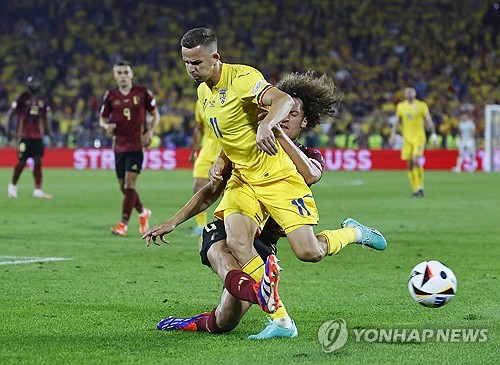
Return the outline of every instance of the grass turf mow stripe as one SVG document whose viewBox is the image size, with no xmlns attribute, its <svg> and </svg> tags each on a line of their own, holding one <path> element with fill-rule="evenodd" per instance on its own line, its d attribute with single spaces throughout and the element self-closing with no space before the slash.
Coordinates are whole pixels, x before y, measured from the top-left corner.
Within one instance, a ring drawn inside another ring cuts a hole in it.
<svg viewBox="0 0 500 365">
<path fill-rule="evenodd" d="M 35 257 L 13 256 L 0 256 L 0 259 L 7 259 L 4 261 L 0 261 L 0 265 L 13 265 L 44 262 L 57 261 L 65 261 L 72 260 L 71 258 L 57 257 Z"/>
</svg>

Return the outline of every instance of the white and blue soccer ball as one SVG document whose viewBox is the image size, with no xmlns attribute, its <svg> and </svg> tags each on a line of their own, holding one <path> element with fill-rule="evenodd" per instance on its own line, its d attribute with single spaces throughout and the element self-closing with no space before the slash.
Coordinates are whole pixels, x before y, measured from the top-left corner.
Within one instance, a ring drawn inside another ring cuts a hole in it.
<svg viewBox="0 0 500 365">
<path fill-rule="evenodd" d="M 408 284 L 410 294 L 414 300 L 424 306 L 434 308 L 443 306 L 453 298 L 457 290 L 457 280 L 454 274 L 450 268 L 441 262 L 432 260 L 422 262 L 415 266 L 411 272 Z"/>
</svg>

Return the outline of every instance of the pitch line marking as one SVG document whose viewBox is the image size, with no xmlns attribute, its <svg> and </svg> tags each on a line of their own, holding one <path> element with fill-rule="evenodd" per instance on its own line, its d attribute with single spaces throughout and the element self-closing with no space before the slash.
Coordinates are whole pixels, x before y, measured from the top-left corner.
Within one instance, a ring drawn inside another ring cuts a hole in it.
<svg viewBox="0 0 500 365">
<path fill-rule="evenodd" d="M 8 259 L 4 261 L 0 261 L 0 265 L 13 265 L 33 263 L 41 262 L 60 261 L 65 261 L 72 260 L 71 258 L 55 257 L 35 257 L 15 256 L 0 256 L 0 259 Z"/>
</svg>

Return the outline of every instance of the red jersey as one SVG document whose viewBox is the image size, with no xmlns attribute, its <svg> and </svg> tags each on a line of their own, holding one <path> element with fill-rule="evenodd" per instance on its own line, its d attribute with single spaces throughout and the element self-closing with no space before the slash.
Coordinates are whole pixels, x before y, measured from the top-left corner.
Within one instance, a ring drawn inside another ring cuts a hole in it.
<svg viewBox="0 0 500 365">
<path fill-rule="evenodd" d="M 42 139 L 44 135 L 45 129 L 44 123 L 47 117 L 47 113 L 51 110 L 47 100 L 40 96 L 31 94 L 27 90 L 19 95 L 19 97 L 13 102 L 12 107 L 18 118 L 16 132 L 16 136 L 28 139 Z"/>
<path fill-rule="evenodd" d="M 119 153 L 124 152 L 142 151 L 141 135 L 146 128 L 146 112 L 152 112 L 157 108 L 156 101 L 152 93 L 145 86 L 133 86 L 129 93 L 125 95 L 120 92 L 117 88 L 106 91 L 104 95 L 100 115 L 104 118 L 109 118 L 109 123 L 116 123 L 116 128 L 114 131 L 114 151 Z"/>
</svg>

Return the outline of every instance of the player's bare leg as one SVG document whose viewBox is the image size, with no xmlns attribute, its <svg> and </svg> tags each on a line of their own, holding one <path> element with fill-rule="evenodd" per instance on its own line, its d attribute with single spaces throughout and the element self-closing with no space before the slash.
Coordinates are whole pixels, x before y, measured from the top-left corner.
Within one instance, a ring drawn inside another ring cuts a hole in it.
<svg viewBox="0 0 500 365">
<path fill-rule="evenodd" d="M 45 199 L 50 200 L 54 197 L 53 196 L 44 192 L 41 187 L 42 185 L 42 160 L 40 156 L 34 158 L 34 162 L 33 175 L 35 182 L 35 188 L 33 192 L 33 197 L 39 199 Z"/>
<path fill-rule="evenodd" d="M 233 296 L 224 288 L 219 305 L 210 312 L 200 314 L 193 317 L 182 318 L 171 316 L 159 322 L 157 328 L 161 330 L 204 331 L 215 334 L 228 332 L 235 328 L 239 323 L 241 319 L 251 306 L 251 303 L 239 300 Z M 212 245 L 207 253 L 212 270 L 218 274 L 223 282 L 228 271 L 232 269 L 239 269 L 240 267 L 223 240 L 217 242 Z"/>
<path fill-rule="evenodd" d="M 127 171 L 124 179 L 118 179 L 118 181 L 120 188 L 124 195 L 122 205 L 122 209 L 121 220 L 116 226 L 111 228 L 111 232 L 116 235 L 121 236 L 125 236 L 128 228 L 128 223 L 132 210 L 136 203 L 137 199 L 137 194 L 135 190 L 136 181 L 137 181 L 138 174 L 133 172 Z"/>
<path fill-rule="evenodd" d="M 384 250 L 387 245 L 386 241 L 382 234 L 377 230 L 366 226 L 351 218 L 345 218 L 341 223 L 341 228 L 334 230 L 325 230 L 316 235 L 313 230 L 313 226 L 307 225 L 303 226 L 287 234 L 290 245 L 296 255 L 301 261 L 314 262 L 320 261 L 327 255 L 334 255 L 351 243 L 358 243 L 377 250 Z"/>
</svg>

